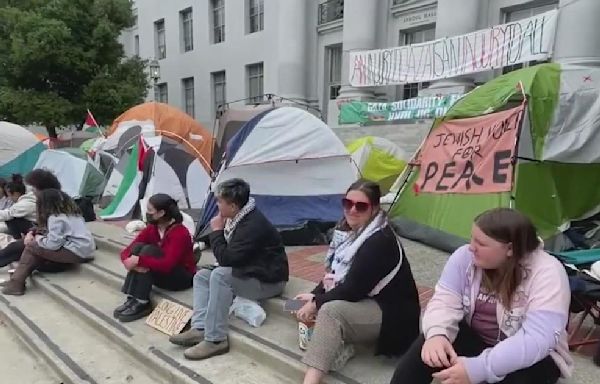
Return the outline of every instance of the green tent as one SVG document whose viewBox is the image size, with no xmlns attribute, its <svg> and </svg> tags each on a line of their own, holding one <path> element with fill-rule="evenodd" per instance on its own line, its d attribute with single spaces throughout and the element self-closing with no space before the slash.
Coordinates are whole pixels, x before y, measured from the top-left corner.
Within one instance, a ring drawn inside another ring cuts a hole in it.
<svg viewBox="0 0 600 384">
<path fill-rule="evenodd" d="M 464 243 L 469 238 L 473 219 L 483 211 L 496 207 L 514 207 L 531 218 L 543 238 L 547 239 L 566 229 L 571 221 L 587 217 L 597 212 L 600 205 L 600 97 L 600 69 L 580 66 L 562 66 L 552 63 L 517 70 L 496 78 L 472 91 L 454 105 L 445 116 L 434 122 L 430 135 L 434 135 L 441 122 L 475 117 L 509 109 L 520 104 L 525 93 L 527 105 L 514 149 L 516 156 L 511 192 L 473 194 L 453 193 L 424 193 L 415 185 L 421 171 L 420 166 L 408 167 L 403 176 L 407 178 L 393 205 L 390 213 L 403 235 L 449 251 Z"/>
<path fill-rule="evenodd" d="M 100 197 L 103 191 L 105 182 L 105 177 L 95 166 L 91 161 L 86 153 L 78 148 L 64 148 L 60 149 L 50 149 L 43 152 L 34 168 L 39 168 L 51 170 L 59 180 L 62 186 L 63 191 L 74 198 L 90 197 L 95 198 Z"/>
<path fill-rule="evenodd" d="M 358 139 L 347 146 L 354 162 L 360 171 L 362 178 L 375 182 L 379 184 L 383 194 L 387 193 L 392 185 L 403 171 L 407 163 L 406 155 L 402 149 L 392 142 L 386 139 L 372 136 L 367 136 Z"/>
</svg>

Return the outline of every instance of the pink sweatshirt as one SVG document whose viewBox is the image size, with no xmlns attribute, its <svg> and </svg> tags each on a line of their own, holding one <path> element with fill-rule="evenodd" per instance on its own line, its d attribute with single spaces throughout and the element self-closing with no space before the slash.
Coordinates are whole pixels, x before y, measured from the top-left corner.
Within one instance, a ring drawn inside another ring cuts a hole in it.
<svg viewBox="0 0 600 384">
<path fill-rule="evenodd" d="M 499 382 L 508 374 L 535 364 L 550 354 L 561 371 L 563 377 L 569 377 L 573 369 L 573 362 L 568 349 L 566 329 L 569 315 L 570 291 L 568 279 L 563 266 L 553 257 L 540 249 L 533 252 L 523 260 L 524 278 L 513 298 L 512 310 L 506 310 L 498 300 L 497 307 L 497 317 L 500 330 L 508 337 L 494 346 L 487 349 L 478 356 L 471 358 L 463 358 L 471 383 Z M 464 319 L 470 325 L 482 277 L 482 270 L 473 264 L 473 255 L 466 244 L 455 251 L 450 257 L 435 288 L 435 292 L 425 311 L 422 322 L 423 333 L 426 339 L 436 335 L 445 335 L 452 343 L 457 336 L 459 322 Z"/>
</svg>

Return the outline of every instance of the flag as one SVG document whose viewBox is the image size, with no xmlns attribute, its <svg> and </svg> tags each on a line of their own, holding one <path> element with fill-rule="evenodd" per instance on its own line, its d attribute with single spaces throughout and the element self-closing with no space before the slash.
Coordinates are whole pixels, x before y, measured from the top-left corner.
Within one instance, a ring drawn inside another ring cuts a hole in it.
<svg viewBox="0 0 600 384">
<path fill-rule="evenodd" d="M 102 131 L 99 125 L 90 110 L 88 108 L 85 120 L 82 126 L 82 130 L 88 132 L 93 132 L 102 134 Z"/>
<path fill-rule="evenodd" d="M 144 162 L 148 152 L 149 148 L 144 139 L 142 135 L 140 134 L 138 142 L 138 169 L 139 171 L 143 171 L 144 167 Z"/>
</svg>

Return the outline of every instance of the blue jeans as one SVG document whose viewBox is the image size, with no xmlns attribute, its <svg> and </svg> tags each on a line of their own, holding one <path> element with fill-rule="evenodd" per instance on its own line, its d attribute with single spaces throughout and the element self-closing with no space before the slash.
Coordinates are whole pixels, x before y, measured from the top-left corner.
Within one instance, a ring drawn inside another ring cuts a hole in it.
<svg viewBox="0 0 600 384">
<path fill-rule="evenodd" d="M 216 342 L 227 340 L 229 310 L 235 295 L 257 301 L 281 295 L 285 286 L 285 282 L 271 284 L 263 283 L 256 279 L 240 279 L 232 276 L 232 267 L 218 267 L 213 270 L 204 269 L 199 270 L 194 277 L 193 290 L 194 310 L 191 323 L 192 328 L 205 330 L 204 337 L 206 341 Z"/>
</svg>

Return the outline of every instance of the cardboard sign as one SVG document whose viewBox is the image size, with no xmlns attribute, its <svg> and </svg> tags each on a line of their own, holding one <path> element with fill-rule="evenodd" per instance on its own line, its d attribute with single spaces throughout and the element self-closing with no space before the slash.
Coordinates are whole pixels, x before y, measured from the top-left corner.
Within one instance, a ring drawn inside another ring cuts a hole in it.
<svg viewBox="0 0 600 384">
<path fill-rule="evenodd" d="M 147 319 L 146 324 L 170 336 L 180 333 L 192 316 L 193 312 L 192 310 L 179 304 L 173 302 L 165 299 L 163 299 L 156 307 Z"/>
<path fill-rule="evenodd" d="M 512 109 L 479 117 L 446 121 L 436 128 L 426 140 L 420 159 L 420 171 L 416 186 L 416 191 L 434 193 L 485 193 L 504 192 L 512 190 L 513 166 L 517 136 L 524 110 L 524 105 Z"/>
</svg>

